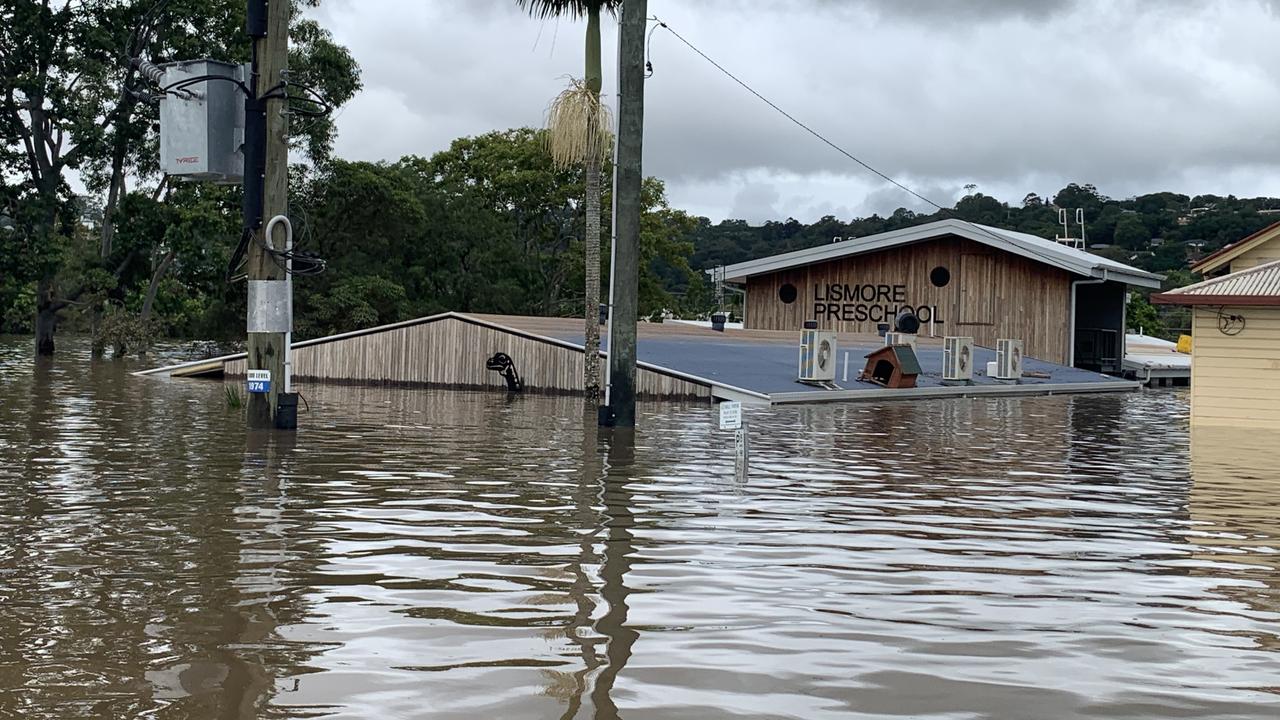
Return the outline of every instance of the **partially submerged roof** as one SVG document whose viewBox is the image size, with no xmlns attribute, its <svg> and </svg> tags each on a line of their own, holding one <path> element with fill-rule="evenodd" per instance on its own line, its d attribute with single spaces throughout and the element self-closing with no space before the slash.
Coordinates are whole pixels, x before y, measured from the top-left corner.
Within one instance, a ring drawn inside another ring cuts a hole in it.
<svg viewBox="0 0 1280 720">
<path fill-rule="evenodd" d="M 1152 301 L 1157 303 L 1187 305 L 1280 305 L 1280 260 L 1268 263 L 1151 296 Z"/>
<path fill-rule="evenodd" d="M 1143 287 L 1158 288 L 1163 277 L 1035 235 L 996 228 L 956 219 L 946 219 L 904 229 L 848 240 L 731 265 L 724 268 L 724 280 L 728 282 L 743 282 L 749 277 L 850 256 L 858 255 L 948 236 L 956 236 L 993 247 L 1086 277 L 1105 278 Z"/>
<path fill-rule="evenodd" d="M 1193 271 L 1202 274 L 1207 274 L 1225 266 L 1244 253 L 1267 243 L 1280 237 L 1280 222 L 1276 222 L 1254 233 L 1243 239 L 1224 247 L 1205 257 L 1191 267 Z"/>
</svg>

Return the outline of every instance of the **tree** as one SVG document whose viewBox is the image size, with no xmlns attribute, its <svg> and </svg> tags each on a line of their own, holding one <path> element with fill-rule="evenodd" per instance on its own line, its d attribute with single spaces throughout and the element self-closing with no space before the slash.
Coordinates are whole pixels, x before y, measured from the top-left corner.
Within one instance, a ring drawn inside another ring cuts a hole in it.
<svg viewBox="0 0 1280 720">
<path fill-rule="evenodd" d="M 601 167 L 603 163 L 603 148 L 607 146 L 611 124 L 606 107 L 599 102 L 602 80 L 600 34 L 600 16 L 602 12 L 614 12 L 621 4 L 621 0 L 516 0 L 535 17 L 547 18 L 558 17 L 587 18 L 584 80 L 576 81 L 554 101 L 548 118 L 549 148 L 559 165 L 582 164 L 585 172 L 585 232 L 584 247 L 585 287 L 584 307 L 585 336 L 584 388 L 588 399 L 594 403 L 600 396 L 601 384 L 599 358 L 599 326 L 597 317 L 600 300 L 600 227 Z"/>
<path fill-rule="evenodd" d="M 318 251 L 328 260 L 328 272 L 298 287 L 296 336 L 315 337 L 449 310 L 506 314 L 577 315 L 585 269 L 581 250 L 583 167 L 558 168 L 545 151 L 544 131 L 523 128 L 455 140 L 449 148 L 429 158 L 407 157 L 393 164 L 335 160 L 300 177 L 293 209 L 299 245 Z M 644 182 L 641 248 L 641 310 L 645 315 L 664 310 L 697 313 L 701 280 L 688 265 L 696 219 L 668 206 L 662 182 L 650 177 Z"/>
<path fill-rule="evenodd" d="M 1076 183 L 1070 183 L 1054 196 L 1053 203 L 1056 207 L 1069 209 L 1084 208 L 1086 218 L 1090 219 L 1096 217 L 1108 199 L 1100 194 L 1094 185 L 1090 184 L 1080 185 Z"/>
<path fill-rule="evenodd" d="M 1166 325 L 1160 317 L 1157 309 L 1149 302 L 1148 298 L 1139 293 L 1130 293 L 1130 301 L 1126 307 L 1126 327 L 1135 332 L 1140 330 L 1144 335 L 1159 337 L 1164 337 L 1168 332 Z"/>
<path fill-rule="evenodd" d="M 1143 249 L 1150 238 L 1150 234 L 1140 218 L 1136 215 L 1123 215 L 1115 225 L 1114 238 L 1115 244 L 1131 249 Z"/>
<path fill-rule="evenodd" d="M 242 0 L 110 0 L 53 4 L 48 0 L 10 0 L 0 10 L 0 175 L 16 180 L 5 197 L 20 230 L 5 242 L 24 253 L 21 279 L 35 283 L 37 353 L 51 354 L 61 312 L 89 291 L 89 286 L 64 270 L 78 261 L 71 253 L 85 251 L 72 235 L 78 221 L 66 177 L 78 172 L 91 191 L 107 193 L 96 251 L 96 266 L 118 280 L 142 257 L 120 251 L 115 240 L 116 212 L 126 192 L 126 180 L 156 177 L 156 109 L 138 93 L 145 85 L 130 59 L 144 57 L 156 62 L 204 57 L 241 61 L 248 59 L 248 40 L 243 33 L 245 5 Z M 336 107 L 351 97 L 359 86 L 358 69 L 349 54 L 312 21 L 297 19 L 291 29 L 299 41 L 293 81 L 314 86 Z M 326 149 L 332 136 L 332 124 L 325 118 L 310 123 L 306 149 L 313 154 Z"/>
</svg>

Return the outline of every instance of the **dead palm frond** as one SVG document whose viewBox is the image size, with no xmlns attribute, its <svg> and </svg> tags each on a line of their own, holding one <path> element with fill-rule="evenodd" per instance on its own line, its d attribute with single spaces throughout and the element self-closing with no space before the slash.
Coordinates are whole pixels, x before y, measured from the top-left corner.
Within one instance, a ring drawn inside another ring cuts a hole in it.
<svg viewBox="0 0 1280 720">
<path fill-rule="evenodd" d="M 601 162 L 612 141 L 612 116 L 610 108 L 601 101 L 599 95 L 591 91 L 582 80 L 570 78 L 571 85 L 559 94 L 550 104 L 547 114 L 547 148 L 556 166 L 565 169 L 579 166 L 593 158 L 597 162 Z"/>
</svg>

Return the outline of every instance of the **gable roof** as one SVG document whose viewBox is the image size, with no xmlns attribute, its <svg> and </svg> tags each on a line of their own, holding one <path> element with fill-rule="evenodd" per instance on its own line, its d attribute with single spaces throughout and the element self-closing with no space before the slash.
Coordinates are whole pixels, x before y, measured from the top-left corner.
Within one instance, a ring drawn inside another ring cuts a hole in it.
<svg viewBox="0 0 1280 720">
<path fill-rule="evenodd" d="M 1280 305 L 1280 260 L 1268 263 L 1151 296 L 1153 302 L 1168 304 L 1193 305 Z"/>
<path fill-rule="evenodd" d="M 1226 265 L 1244 253 L 1280 236 L 1280 222 L 1276 222 L 1234 243 L 1229 244 L 1205 257 L 1191 267 L 1193 271 L 1202 274 L 1210 273 Z"/>
<path fill-rule="evenodd" d="M 1046 264 L 1082 276 L 1112 279 L 1132 285 L 1158 288 L 1163 277 L 1090 253 L 1030 234 L 1000 229 L 957 219 L 946 219 L 912 227 L 781 254 L 727 266 L 723 269 L 725 282 L 744 282 L 748 277 L 840 258 L 868 253 L 951 235 L 961 237 Z"/>
</svg>

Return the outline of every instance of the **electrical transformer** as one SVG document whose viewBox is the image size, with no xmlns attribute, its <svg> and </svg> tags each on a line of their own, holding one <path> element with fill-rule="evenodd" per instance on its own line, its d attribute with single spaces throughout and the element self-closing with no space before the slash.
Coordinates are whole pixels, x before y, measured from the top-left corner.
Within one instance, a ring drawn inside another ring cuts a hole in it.
<svg viewBox="0 0 1280 720">
<path fill-rule="evenodd" d="M 240 83 L 247 83 L 247 72 L 241 65 L 206 59 L 171 63 L 161 66 L 164 71 L 163 86 L 169 89 L 160 101 L 160 168 L 169 175 L 181 179 L 233 184 L 242 183 L 244 171 L 244 112 L 245 95 Z M 208 78 L 184 85 L 184 81 L 203 77 Z"/>
</svg>

